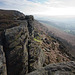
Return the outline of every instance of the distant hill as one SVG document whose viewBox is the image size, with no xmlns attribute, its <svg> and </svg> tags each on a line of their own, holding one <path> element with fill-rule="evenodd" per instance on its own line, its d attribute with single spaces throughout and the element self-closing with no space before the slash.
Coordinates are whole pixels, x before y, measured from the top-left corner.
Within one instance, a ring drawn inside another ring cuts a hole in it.
<svg viewBox="0 0 75 75">
<path fill-rule="evenodd" d="M 74 19 L 71 23 L 71 21 L 51 21 L 39 20 L 39 21 L 48 25 L 56 27 L 64 31 L 65 32 L 69 33 L 70 34 L 75 35 L 75 24 Z"/>
</svg>

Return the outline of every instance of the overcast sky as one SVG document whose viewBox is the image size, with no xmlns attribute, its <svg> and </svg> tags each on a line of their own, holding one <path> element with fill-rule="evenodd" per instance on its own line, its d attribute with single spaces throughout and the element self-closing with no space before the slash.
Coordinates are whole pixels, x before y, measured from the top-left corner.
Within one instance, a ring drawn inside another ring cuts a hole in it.
<svg viewBox="0 0 75 75">
<path fill-rule="evenodd" d="M 75 15 L 75 0 L 0 0 L 0 9 L 7 9 L 18 10 L 26 14 L 31 14 L 34 15 L 32 14 L 43 15 Z"/>
</svg>

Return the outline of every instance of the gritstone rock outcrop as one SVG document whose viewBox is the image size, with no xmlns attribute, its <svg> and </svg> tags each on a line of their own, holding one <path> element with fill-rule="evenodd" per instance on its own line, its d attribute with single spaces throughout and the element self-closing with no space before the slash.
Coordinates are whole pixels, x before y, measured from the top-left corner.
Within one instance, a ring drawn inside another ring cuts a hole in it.
<svg viewBox="0 0 75 75">
<path fill-rule="evenodd" d="M 32 15 L 28 16 L 26 16 L 23 14 L 17 11 L 6 10 L 5 12 L 5 10 L 1 10 L 0 13 L 1 14 L 0 17 L 0 30 L 1 36 L 0 34 L 1 40 L 0 38 L 2 45 L 1 43 L 0 49 L 1 59 L 0 57 L 1 61 L 1 70 L 0 70 L 3 75 L 6 75 L 2 73 L 4 73 L 4 72 L 8 75 L 24 75 L 29 72 L 34 71 L 32 70 L 39 68 L 37 67 L 42 67 L 41 65 L 43 62 L 43 58 L 44 60 L 42 50 L 36 45 L 35 45 L 37 49 L 35 51 L 34 49 L 29 47 L 29 45 L 30 45 L 32 41 L 31 38 L 34 37 L 34 29 L 33 25 L 34 17 Z M 33 51 L 33 54 L 32 51 L 30 49 L 34 50 Z M 34 64 L 34 66 L 30 66 L 33 64 Z M 4 55 L 5 52 L 5 57 Z M 5 60 L 6 58 L 6 62 Z"/>
<path fill-rule="evenodd" d="M 75 75 L 75 62 L 71 61 L 72 62 L 66 62 L 55 64 L 51 64 L 45 67 L 39 69 L 31 73 L 27 74 L 28 75 Z"/>
<path fill-rule="evenodd" d="M 35 21 L 34 17 L 31 15 L 27 16 L 29 15 L 25 15 L 22 13 L 17 11 L 11 10 L 0 10 L 0 75 L 26 75 L 26 74 L 30 75 L 34 74 L 32 75 L 57 75 L 57 74 L 61 75 L 65 74 L 72 75 L 70 74 L 74 75 L 75 73 L 75 66 L 74 68 L 75 62 L 71 62 L 64 64 L 65 63 L 49 65 L 47 64 L 61 62 L 65 61 L 69 61 L 71 60 L 69 56 L 65 53 L 62 53 L 60 46 L 61 45 L 63 45 L 60 43 L 55 39 L 51 37 L 46 34 L 47 30 L 44 26 L 40 25 L 39 24 L 39 23 Z M 64 51 L 67 48 L 63 46 Z M 40 68 L 43 67 L 45 68 Z M 45 66 L 47 67 L 44 67 Z M 35 70 L 37 71 L 34 71 Z M 33 71 L 35 72 L 32 72 Z M 31 72 L 33 73 L 30 73 Z"/>
</svg>

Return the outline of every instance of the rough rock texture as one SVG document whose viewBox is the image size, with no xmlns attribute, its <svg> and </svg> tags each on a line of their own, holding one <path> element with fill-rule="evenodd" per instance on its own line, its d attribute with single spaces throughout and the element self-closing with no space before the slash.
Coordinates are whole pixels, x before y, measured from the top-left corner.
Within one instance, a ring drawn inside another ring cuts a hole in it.
<svg viewBox="0 0 75 75">
<path fill-rule="evenodd" d="M 28 23 L 28 29 L 30 37 L 34 37 L 34 25 L 33 20 L 34 22 L 34 17 L 30 15 L 31 16 L 26 16 L 26 19 Z"/>
<path fill-rule="evenodd" d="M 3 46 L 1 44 L 1 40 L 0 43 L 0 75 L 7 75 L 6 64 L 5 54 L 3 50 Z"/>
<path fill-rule="evenodd" d="M 28 54 L 26 44 L 27 46 L 28 40 L 28 31 L 26 26 L 27 26 L 27 22 L 26 25 L 24 22 L 25 25 L 22 25 L 22 24 L 19 26 L 8 29 L 6 29 L 5 34 L 5 42 L 6 40 L 4 47 L 4 48 L 6 55 L 7 63 L 8 75 L 22 75 L 28 72 Z"/>
<path fill-rule="evenodd" d="M 42 50 L 33 39 L 34 37 L 34 17 L 30 15 L 29 16 L 25 16 L 25 15 L 17 11 L 8 11 L 10 10 L 6 11 L 2 10 L 0 12 L 1 16 L 0 14 L 0 31 L 2 35 L 0 35 L 2 39 L 1 38 L 3 50 L 5 53 L 6 62 L 7 72 L 8 75 L 25 75 L 27 73 L 39 68 L 43 66 L 44 60 L 45 60 L 44 55 Z"/>
<path fill-rule="evenodd" d="M 32 42 L 30 43 L 28 48 L 29 50 L 29 72 L 31 72 L 43 66 L 43 65 L 45 61 L 45 56 L 43 50 L 39 47 L 41 46 L 37 46 L 39 45 L 34 41 L 30 41 Z"/>
<path fill-rule="evenodd" d="M 26 16 L 22 13 L 17 11 L 5 10 L 0 10 L 0 75 L 24 75 L 31 72 L 35 70 L 39 70 L 37 71 L 36 71 L 30 74 L 30 75 L 34 74 L 32 75 L 50 75 L 50 73 L 53 74 L 57 75 L 57 72 L 60 75 L 62 75 L 62 72 L 60 71 L 64 70 L 65 74 L 68 74 L 68 75 L 71 73 L 69 69 L 68 68 L 68 64 L 67 62 L 64 66 L 64 64 L 56 64 L 47 66 L 48 64 L 53 63 L 68 61 L 70 61 L 70 57 L 64 52 L 60 51 L 67 48 L 64 47 L 64 48 L 61 49 L 61 47 L 63 47 L 63 44 L 61 44 L 55 39 L 51 37 L 46 34 L 47 30 L 44 26 L 41 25 L 37 22 L 35 22 L 34 17 L 32 15 Z M 69 67 L 74 65 L 74 62 L 70 62 L 69 65 Z M 73 68 L 71 67 L 71 70 L 75 69 L 74 67 Z M 46 66 L 45 68 L 40 68 L 43 67 Z M 66 72 L 69 72 L 69 74 L 68 73 Z M 67 71 L 66 69 L 67 67 Z"/>
<path fill-rule="evenodd" d="M 29 39 L 28 42 L 28 72 L 31 72 L 43 66 L 43 65 L 45 61 L 45 59 L 43 51 L 37 43 L 38 42 L 34 41 L 34 20 L 33 16 L 29 15 L 31 16 L 26 16 L 26 19 L 28 23 Z"/>
<path fill-rule="evenodd" d="M 21 20 L 25 20 L 25 15 L 23 13 L 13 10 L 0 10 L 0 20 L 4 19 L 11 20 L 18 20 L 16 19 Z"/>
<path fill-rule="evenodd" d="M 29 74 L 26 75 L 75 75 L 75 62 L 73 61 L 69 62 L 65 62 L 56 64 L 51 64 L 45 67 L 43 67 Z"/>
<path fill-rule="evenodd" d="M 0 13 L 1 14 L 0 17 L 0 31 L 2 35 L 0 35 L 0 37 L 3 39 L 0 39 L 2 41 L 2 45 L 3 49 L 1 49 L 0 48 L 1 52 L 3 50 L 5 53 L 6 60 L 7 72 L 8 75 L 26 75 L 24 74 L 28 73 L 28 52 L 27 48 L 29 35 L 28 26 L 29 22 L 28 24 L 28 20 L 34 21 L 33 20 L 32 16 L 28 17 L 27 18 L 27 15 L 25 19 L 25 15 L 17 11 L 12 11 L 6 10 L 8 11 L 1 10 Z M 1 60 L 3 60 L 3 58 L 1 55 Z M 5 66 L 0 65 L 2 66 L 1 68 Z M 2 71 L 4 72 L 3 68 Z"/>
</svg>

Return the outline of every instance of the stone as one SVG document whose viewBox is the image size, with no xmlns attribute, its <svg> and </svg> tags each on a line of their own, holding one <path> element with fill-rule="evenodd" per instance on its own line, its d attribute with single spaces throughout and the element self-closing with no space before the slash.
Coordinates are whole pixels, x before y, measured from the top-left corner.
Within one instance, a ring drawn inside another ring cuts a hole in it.
<svg viewBox="0 0 75 75">
<path fill-rule="evenodd" d="M 41 68 L 35 71 L 25 75 L 75 75 L 74 70 L 75 72 L 75 62 L 73 61 L 69 61 L 71 62 L 66 62 L 55 64 L 51 64 Z M 59 67 L 59 68 L 58 69 L 58 67 Z"/>
<path fill-rule="evenodd" d="M 27 46 L 28 40 L 28 31 L 26 27 L 24 26 L 27 24 L 23 25 L 22 25 L 8 29 L 6 29 L 5 34 L 5 38 L 6 40 L 4 48 L 5 49 L 7 64 L 8 62 L 7 67 L 8 71 L 8 75 L 23 75 L 28 72 L 28 54 L 26 44 Z"/>
<path fill-rule="evenodd" d="M 6 62 L 5 55 L 3 50 L 3 46 L 1 44 L 0 46 L 0 75 L 7 75 Z"/>
</svg>

